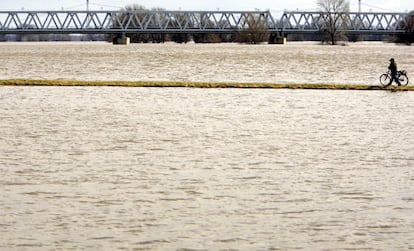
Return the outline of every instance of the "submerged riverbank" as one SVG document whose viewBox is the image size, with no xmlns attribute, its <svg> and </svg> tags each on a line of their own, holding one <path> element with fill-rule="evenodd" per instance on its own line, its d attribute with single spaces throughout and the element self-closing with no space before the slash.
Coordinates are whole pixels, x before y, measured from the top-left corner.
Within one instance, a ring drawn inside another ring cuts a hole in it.
<svg viewBox="0 0 414 251">
<path fill-rule="evenodd" d="M 8 79 L 6 80 L 0 80 L 0 86 L 106 86 L 129 87 L 178 87 L 201 88 L 260 88 L 283 89 L 312 89 L 347 90 L 380 90 L 403 91 L 414 91 L 414 86 L 401 86 L 403 87 L 392 86 L 384 88 L 378 85 L 367 85 L 345 84 L 327 84 L 323 83 L 319 84 L 312 83 L 306 84 L 292 84 L 270 83 L 244 83 L 222 82 L 195 82 L 151 81 L 89 81 L 67 80 L 40 80 L 18 79 Z"/>
</svg>

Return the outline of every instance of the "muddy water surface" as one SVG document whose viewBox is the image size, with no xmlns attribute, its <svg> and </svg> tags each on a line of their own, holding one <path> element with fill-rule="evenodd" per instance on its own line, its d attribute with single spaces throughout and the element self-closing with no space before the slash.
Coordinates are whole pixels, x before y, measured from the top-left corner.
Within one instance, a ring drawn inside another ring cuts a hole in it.
<svg viewBox="0 0 414 251">
<path fill-rule="evenodd" d="M 414 92 L 393 93 L 380 91 L 248 90 L 234 89 L 171 89 L 88 87 L 0 87 L 0 250 L 407 250 L 414 249 L 414 132 Z"/>
<path fill-rule="evenodd" d="M 218 44 L 135 44 L 128 46 L 114 46 L 109 43 L 0 43 L 0 79 L 26 78 L 33 79 L 115 80 L 159 81 L 238 82 L 289 83 L 330 83 L 345 84 L 349 83 L 375 85 L 379 83 L 379 75 L 387 70 L 388 62 L 391 57 L 395 58 L 400 68 L 406 70 L 410 73 L 414 73 L 414 47 L 382 43 L 351 43 L 346 46 L 323 46 L 313 43 L 289 43 L 285 45 L 260 45 Z"/>
</svg>

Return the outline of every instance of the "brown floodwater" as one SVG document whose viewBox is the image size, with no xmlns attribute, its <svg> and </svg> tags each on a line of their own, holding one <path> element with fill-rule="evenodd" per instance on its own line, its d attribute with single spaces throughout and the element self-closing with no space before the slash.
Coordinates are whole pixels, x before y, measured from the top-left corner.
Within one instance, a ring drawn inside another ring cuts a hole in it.
<svg viewBox="0 0 414 251">
<path fill-rule="evenodd" d="M 362 84 L 375 85 L 379 83 L 379 75 L 386 71 L 391 57 L 395 58 L 400 68 L 404 69 L 410 73 L 414 73 L 414 46 L 402 46 L 386 43 L 350 43 L 346 46 L 324 46 L 314 43 L 289 43 L 285 45 L 252 45 L 230 44 L 132 44 L 128 46 L 115 46 L 109 43 L 0 43 L 0 79 L 13 79 L 17 78 L 34 79 L 112 80 L 157 81 L 235 82 L 292 83 L 311 83 Z"/>
<path fill-rule="evenodd" d="M 414 92 L 293 90 L 87 87 L 0 87 L 0 213 L 0 250 L 409 250 L 414 248 L 414 132 Z"/>
<path fill-rule="evenodd" d="M 303 250 L 414 250 L 414 92 L 306 90 L 161 88 L 86 87 L 2 87 L 0 94 L 0 250 Z M 306 43 L 250 46 L 234 44 L 205 45 L 149 44 L 118 46 L 102 43 L 0 43 L 0 78 L 104 80 L 133 80 L 296 83 L 348 83 L 377 84 L 379 74 L 386 70 L 388 57 L 395 57 L 400 67 L 413 73 L 413 47 L 376 43 L 363 43 L 332 47 Z"/>
</svg>

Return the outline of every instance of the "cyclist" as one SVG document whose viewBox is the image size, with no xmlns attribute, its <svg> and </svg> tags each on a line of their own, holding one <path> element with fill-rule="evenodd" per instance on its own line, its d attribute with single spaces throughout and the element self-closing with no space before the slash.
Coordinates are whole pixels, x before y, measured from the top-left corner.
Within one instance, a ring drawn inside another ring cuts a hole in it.
<svg viewBox="0 0 414 251">
<path fill-rule="evenodd" d="M 391 85 L 394 80 L 398 85 L 399 86 L 401 86 L 400 80 L 398 79 L 397 70 L 397 64 L 395 62 L 394 58 L 391 58 L 390 60 L 390 64 L 388 68 L 389 69 L 391 74 L 391 78 L 389 84 L 385 86 L 387 86 Z"/>
</svg>

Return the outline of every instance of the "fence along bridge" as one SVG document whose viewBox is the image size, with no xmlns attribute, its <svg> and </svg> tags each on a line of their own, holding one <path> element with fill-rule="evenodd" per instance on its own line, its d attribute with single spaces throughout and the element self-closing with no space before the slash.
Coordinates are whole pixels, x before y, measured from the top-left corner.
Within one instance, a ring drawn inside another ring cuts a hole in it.
<svg viewBox="0 0 414 251">
<path fill-rule="evenodd" d="M 309 12 L 284 12 L 280 18 L 275 19 L 269 11 L 248 11 L 242 12 L 232 11 L 109 11 L 0 11 L 0 34 L 93 34 L 120 34 L 124 35 L 136 33 L 234 33 L 247 29 L 265 29 L 272 33 L 282 34 L 307 33 L 313 33 L 328 30 L 330 17 L 334 17 L 337 21 L 339 30 L 343 29 L 349 33 L 368 34 L 393 34 L 406 32 L 401 24 L 408 13 L 375 13 L 371 12 L 361 13 L 354 12 L 344 13 Z"/>
</svg>

